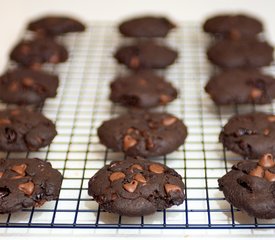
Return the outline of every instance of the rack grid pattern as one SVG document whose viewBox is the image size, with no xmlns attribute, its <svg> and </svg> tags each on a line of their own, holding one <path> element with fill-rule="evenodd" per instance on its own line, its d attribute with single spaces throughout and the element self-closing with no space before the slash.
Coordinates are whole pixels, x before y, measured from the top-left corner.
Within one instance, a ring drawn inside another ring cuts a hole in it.
<svg viewBox="0 0 275 240">
<path fill-rule="evenodd" d="M 201 31 L 199 24 L 191 22 L 183 23 L 164 41 L 180 51 L 179 61 L 168 69 L 159 73 L 165 75 L 180 91 L 180 97 L 168 106 L 157 109 L 157 111 L 168 111 L 183 119 L 188 128 L 189 134 L 185 144 L 176 151 L 166 156 L 153 159 L 176 169 L 183 177 L 186 187 L 187 198 L 183 204 L 149 216 L 130 218 L 104 212 L 98 205 L 87 193 L 88 180 L 96 171 L 111 161 L 124 158 L 123 154 L 112 152 L 99 143 L 96 132 L 99 125 L 105 120 L 125 112 L 123 108 L 113 104 L 108 100 L 109 88 L 109 82 L 118 74 L 125 72 L 124 66 L 119 66 L 111 56 L 118 45 L 129 41 L 122 38 L 117 32 L 115 26 L 107 22 L 92 22 L 85 33 L 70 34 L 58 40 L 66 45 L 70 53 L 70 57 L 67 62 L 54 67 L 46 66 L 46 70 L 58 74 L 61 80 L 57 98 L 47 100 L 42 108 L 42 112 L 56 123 L 58 135 L 50 146 L 37 152 L 29 153 L 0 153 L 1 157 L 38 157 L 48 161 L 63 174 L 64 178 L 59 199 L 45 204 L 39 208 L 26 209 L 14 214 L 0 215 L 0 227 L 77 228 L 156 228 L 201 229 L 224 228 L 232 229 L 247 228 L 275 228 L 275 220 L 261 220 L 250 217 L 236 209 L 226 202 L 222 193 L 218 190 L 217 179 L 226 173 L 230 168 L 240 157 L 224 149 L 218 141 L 218 136 L 221 128 L 233 114 L 249 112 L 258 110 L 268 112 L 274 112 L 274 105 L 257 106 L 251 105 L 220 107 L 215 106 L 208 96 L 204 93 L 203 88 L 210 74 L 215 70 L 206 60 L 205 51 L 210 40 Z M 275 73 L 275 66 L 264 69 L 270 73 Z M 5 104 L 0 104 L 0 108 L 5 108 Z"/>
</svg>

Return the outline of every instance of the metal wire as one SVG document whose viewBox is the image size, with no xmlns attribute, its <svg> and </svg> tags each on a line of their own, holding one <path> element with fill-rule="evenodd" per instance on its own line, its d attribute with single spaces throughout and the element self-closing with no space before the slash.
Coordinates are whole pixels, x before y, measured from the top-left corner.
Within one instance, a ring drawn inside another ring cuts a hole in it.
<svg viewBox="0 0 275 240">
<path fill-rule="evenodd" d="M 1 153 L 1 157 L 38 157 L 48 161 L 64 175 L 62 187 L 58 200 L 46 203 L 40 208 L 25 209 L 17 213 L 0 215 L 0 227 L 75 228 L 166 228 L 210 229 L 219 228 L 235 229 L 244 228 L 275 228 L 275 220 L 261 220 L 250 217 L 231 206 L 224 198 L 223 194 L 218 190 L 217 179 L 225 174 L 240 157 L 224 149 L 218 141 L 219 132 L 230 116 L 235 114 L 259 110 L 273 113 L 274 105 L 258 106 L 239 106 L 217 107 L 204 92 L 203 88 L 213 69 L 206 59 L 204 53 L 209 41 L 207 36 L 202 33 L 197 23 L 185 22 L 169 35 L 166 42 L 180 52 L 180 56 L 176 64 L 165 71 L 159 72 L 167 77 L 181 92 L 180 97 L 167 107 L 157 109 L 161 111 L 165 110 L 176 115 L 184 121 L 188 127 L 188 137 L 185 144 L 176 151 L 166 156 L 153 159 L 166 164 L 175 169 L 181 174 L 186 185 L 186 192 L 187 198 L 183 204 L 149 216 L 130 218 L 107 213 L 99 208 L 97 203 L 87 194 L 88 179 L 99 169 L 111 161 L 125 158 L 123 154 L 111 152 L 99 143 L 96 132 L 98 127 L 102 122 L 125 111 L 122 107 L 113 104 L 108 100 L 109 84 L 113 77 L 126 69 L 117 64 L 112 57 L 114 50 L 125 41 L 116 31 L 116 27 L 109 23 L 99 22 L 93 22 L 85 33 L 70 34 L 58 39 L 69 48 L 70 56 L 68 61 L 55 67 L 45 66 L 46 70 L 58 74 L 61 80 L 57 98 L 46 101 L 42 109 L 43 113 L 56 123 L 58 135 L 50 146 L 37 152 L 29 153 Z M 271 73 L 275 73 L 275 67 L 271 66 L 265 70 Z M 1 104 L 1 109 L 6 106 Z"/>
</svg>

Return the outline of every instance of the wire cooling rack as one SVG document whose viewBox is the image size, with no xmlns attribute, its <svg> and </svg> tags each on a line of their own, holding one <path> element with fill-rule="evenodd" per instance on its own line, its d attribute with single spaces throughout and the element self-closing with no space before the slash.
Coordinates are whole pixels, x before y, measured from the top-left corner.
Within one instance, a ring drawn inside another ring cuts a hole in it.
<svg viewBox="0 0 275 240">
<path fill-rule="evenodd" d="M 99 143 L 96 132 L 98 127 L 103 121 L 122 113 L 126 110 L 108 101 L 109 83 L 115 75 L 126 70 L 114 61 L 112 55 L 117 46 L 130 40 L 123 39 L 116 31 L 116 27 L 109 23 L 95 22 L 90 24 L 86 32 L 66 35 L 59 40 L 68 47 L 71 56 L 67 62 L 54 67 L 46 66 L 46 70 L 58 74 L 61 80 L 57 98 L 47 100 L 42 109 L 43 113 L 56 123 L 58 134 L 50 146 L 39 151 L 25 154 L 11 153 L 1 153 L 1 157 L 38 157 L 48 161 L 64 175 L 62 187 L 58 200 L 46 203 L 40 208 L 25 209 L 17 213 L 0 215 L 0 227 L 9 227 L 70 228 L 158 228 L 199 229 L 226 228 L 230 229 L 249 228 L 275 228 L 275 220 L 261 220 L 250 217 L 231 206 L 224 198 L 222 193 L 218 190 L 217 179 L 225 174 L 240 157 L 224 149 L 218 141 L 218 136 L 221 128 L 233 114 L 259 110 L 269 112 L 274 112 L 274 105 L 256 106 L 252 105 L 244 106 L 217 107 L 204 92 L 203 88 L 209 76 L 214 70 L 205 57 L 205 50 L 209 41 L 208 37 L 202 33 L 199 24 L 190 22 L 185 22 L 169 35 L 165 42 L 180 51 L 178 62 L 165 71 L 159 72 L 167 77 L 181 92 L 180 97 L 168 106 L 157 110 L 171 112 L 184 120 L 189 132 L 185 145 L 169 155 L 153 159 L 175 169 L 181 174 L 186 185 L 186 192 L 187 198 L 183 204 L 149 216 L 130 218 L 104 212 L 98 205 L 87 193 L 88 180 L 99 169 L 111 161 L 123 158 L 122 153 L 115 153 L 107 149 Z M 270 66 L 266 71 L 275 73 L 275 66 Z M 1 109 L 6 106 L 1 104 Z"/>
</svg>

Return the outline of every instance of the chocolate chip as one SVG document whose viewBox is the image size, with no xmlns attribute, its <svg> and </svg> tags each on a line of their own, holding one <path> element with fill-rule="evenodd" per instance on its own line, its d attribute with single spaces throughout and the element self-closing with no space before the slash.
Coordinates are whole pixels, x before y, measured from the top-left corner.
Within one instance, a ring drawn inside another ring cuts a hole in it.
<svg viewBox="0 0 275 240">
<path fill-rule="evenodd" d="M 140 61 L 138 57 L 132 57 L 130 61 L 130 66 L 133 68 L 138 68 L 140 64 Z"/>
<path fill-rule="evenodd" d="M 175 117 L 167 117 L 162 120 L 162 124 L 165 126 L 169 126 L 175 123 L 177 120 Z"/>
<path fill-rule="evenodd" d="M 132 147 L 136 145 L 137 144 L 137 140 L 132 137 L 133 136 L 127 135 L 126 135 L 123 140 L 123 146 L 124 150 L 127 150 Z"/>
<path fill-rule="evenodd" d="M 22 82 L 24 86 L 29 87 L 33 85 L 34 84 L 34 80 L 31 78 L 24 78 Z"/>
<path fill-rule="evenodd" d="M 262 90 L 261 90 L 257 88 L 252 88 L 251 93 L 250 91 L 250 96 L 254 99 L 256 99 L 262 96 L 263 93 Z"/>
<path fill-rule="evenodd" d="M 163 166 L 162 166 L 158 164 L 151 164 L 150 166 L 149 164 L 149 169 L 150 171 L 155 173 L 160 174 L 164 172 L 164 170 Z"/>
<path fill-rule="evenodd" d="M 0 187 L 0 199 L 2 199 L 10 194 L 10 190 L 6 187 Z"/>
<path fill-rule="evenodd" d="M 163 94 L 161 94 L 160 97 L 160 102 L 161 104 L 165 104 L 172 101 L 172 98 L 170 96 Z"/>
<path fill-rule="evenodd" d="M 26 194 L 26 195 L 31 196 L 34 190 L 34 183 L 30 181 L 31 182 L 23 183 L 18 185 L 18 189 Z"/>
<path fill-rule="evenodd" d="M 25 164 L 21 164 L 19 165 L 15 165 L 10 169 L 13 171 L 17 173 L 22 176 L 25 176 L 25 171 L 27 167 L 27 165 Z"/>
<path fill-rule="evenodd" d="M 261 177 L 261 179 L 264 175 L 264 170 L 261 166 L 257 166 L 256 168 L 249 172 L 249 175 L 252 176 Z"/>
<path fill-rule="evenodd" d="M 111 182 L 116 181 L 120 179 L 125 178 L 125 174 L 122 172 L 115 172 L 111 174 L 109 178 Z"/>
<path fill-rule="evenodd" d="M 17 134 L 13 129 L 6 127 L 5 130 L 5 136 L 7 140 L 8 143 L 12 143 L 16 141 L 17 135 Z"/>
<path fill-rule="evenodd" d="M 138 173 L 139 174 L 135 174 L 134 179 L 138 181 L 138 182 L 145 183 L 146 183 L 146 180 L 142 174 Z"/>
<path fill-rule="evenodd" d="M 132 173 L 134 169 L 137 169 L 142 171 L 143 170 L 142 166 L 141 166 L 137 164 L 133 164 L 130 168 L 130 169 Z"/>
<path fill-rule="evenodd" d="M 135 191 L 138 185 L 138 182 L 135 180 L 133 180 L 129 183 L 127 183 L 123 185 L 123 186 L 126 191 L 131 192 L 131 193 Z"/>
<path fill-rule="evenodd" d="M 275 115 L 272 115 L 268 116 L 268 121 L 271 122 L 275 122 Z"/>
<path fill-rule="evenodd" d="M 273 167 L 275 165 L 274 163 L 272 154 L 264 154 L 261 158 L 258 163 L 259 165 L 266 168 L 271 167 Z"/>
<path fill-rule="evenodd" d="M 264 129 L 264 132 L 263 132 L 265 136 L 269 135 L 270 131 L 269 129 Z"/>
<path fill-rule="evenodd" d="M 180 191 L 181 192 L 182 191 L 180 187 L 176 185 L 172 184 L 165 184 L 165 187 L 164 185 L 166 193 L 168 194 L 172 192 Z"/>
<path fill-rule="evenodd" d="M 1 179 L 4 174 L 4 172 L 0 172 L 0 177 Z"/>
<path fill-rule="evenodd" d="M 1 120 L 0 118 L 0 125 L 7 125 L 11 124 L 11 121 L 10 120 L 6 118 L 2 118 Z"/>
<path fill-rule="evenodd" d="M 264 178 L 267 180 L 272 182 L 275 181 L 275 174 L 270 172 L 271 171 L 267 170 L 265 172 Z"/>
</svg>

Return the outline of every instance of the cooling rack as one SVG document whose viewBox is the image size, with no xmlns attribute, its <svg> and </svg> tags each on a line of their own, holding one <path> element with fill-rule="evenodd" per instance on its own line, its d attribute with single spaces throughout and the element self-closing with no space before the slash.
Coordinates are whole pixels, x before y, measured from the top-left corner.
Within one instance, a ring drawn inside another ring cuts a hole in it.
<svg viewBox="0 0 275 240">
<path fill-rule="evenodd" d="M 0 153 L 1 157 L 38 157 L 48 161 L 63 174 L 64 178 L 59 199 L 45 204 L 39 208 L 24 209 L 19 213 L 0 215 L 0 227 L 5 228 L 19 227 L 24 228 L 144 228 L 206 229 L 223 228 L 229 229 L 252 228 L 275 228 L 275 220 L 261 220 L 249 217 L 233 207 L 225 201 L 222 193 L 218 190 L 217 179 L 226 173 L 230 168 L 240 157 L 224 149 L 218 141 L 218 136 L 221 128 L 233 114 L 249 112 L 258 110 L 268 112 L 274 112 L 274 105 L 256 106 L 252 105 L 223 107 L 217 107 L 204 92 L 203 88 L 210 74 L 215 70 L 207 61 L 205 57 L 205 50 L 209 42 L 208 36 L 203 34 L 198 23 L 188 22 L 179 24 L 178 28 L 169 35 L 165 42 L 180 51 L 178 62 L 165 71 L 158 72 L 167 77 L 180 91 L 180 97 L 168 106 L 156 110 L 167 111 L 176 115 L 183 120 L 188 127 L 188 137 L 185 144 L 176 151 L 168 155 L 152 159 L 166 164 L 175 169 L 181 174 L 186 185 L 186 192 L 187 198 L 183 204 L 154 214 L 149 216 L 130 218 L 104 212 L 98 205 L 87 193 L 88 179 L 99 169 L 111 161 L 120 159 L 125 157 L 120 153 L 115 153 L 107 149 L 99 143 L 96 132 L 101 122 L 124 112 L 123 108 L 113 104 L 108 100 L 109 90 L 109 83 L 114 76 L 126 70 L 114 61 L 112 55 L 117 46 L 130 40 L 124 39 L 118 34 L 114 25 L 107 22 L 92 22 L 85 33 L 70 34 L 58 40 L 66 45 L 70 53 L 70 57 L 67 62 L 54 67 L 45 66 L 46 70 L 58 74 L 60 78 L 60 85 L 57 98 L 47 100 L 41 109 L 44 114 L 56 123 L 58 134 L 50 146 L 37 152 L 29 153 Z M 264 70 L 275 75 L 275 65 Z M 0 108 L 5 108 L 5 104 L 0 104 Z"/>
</svg>

